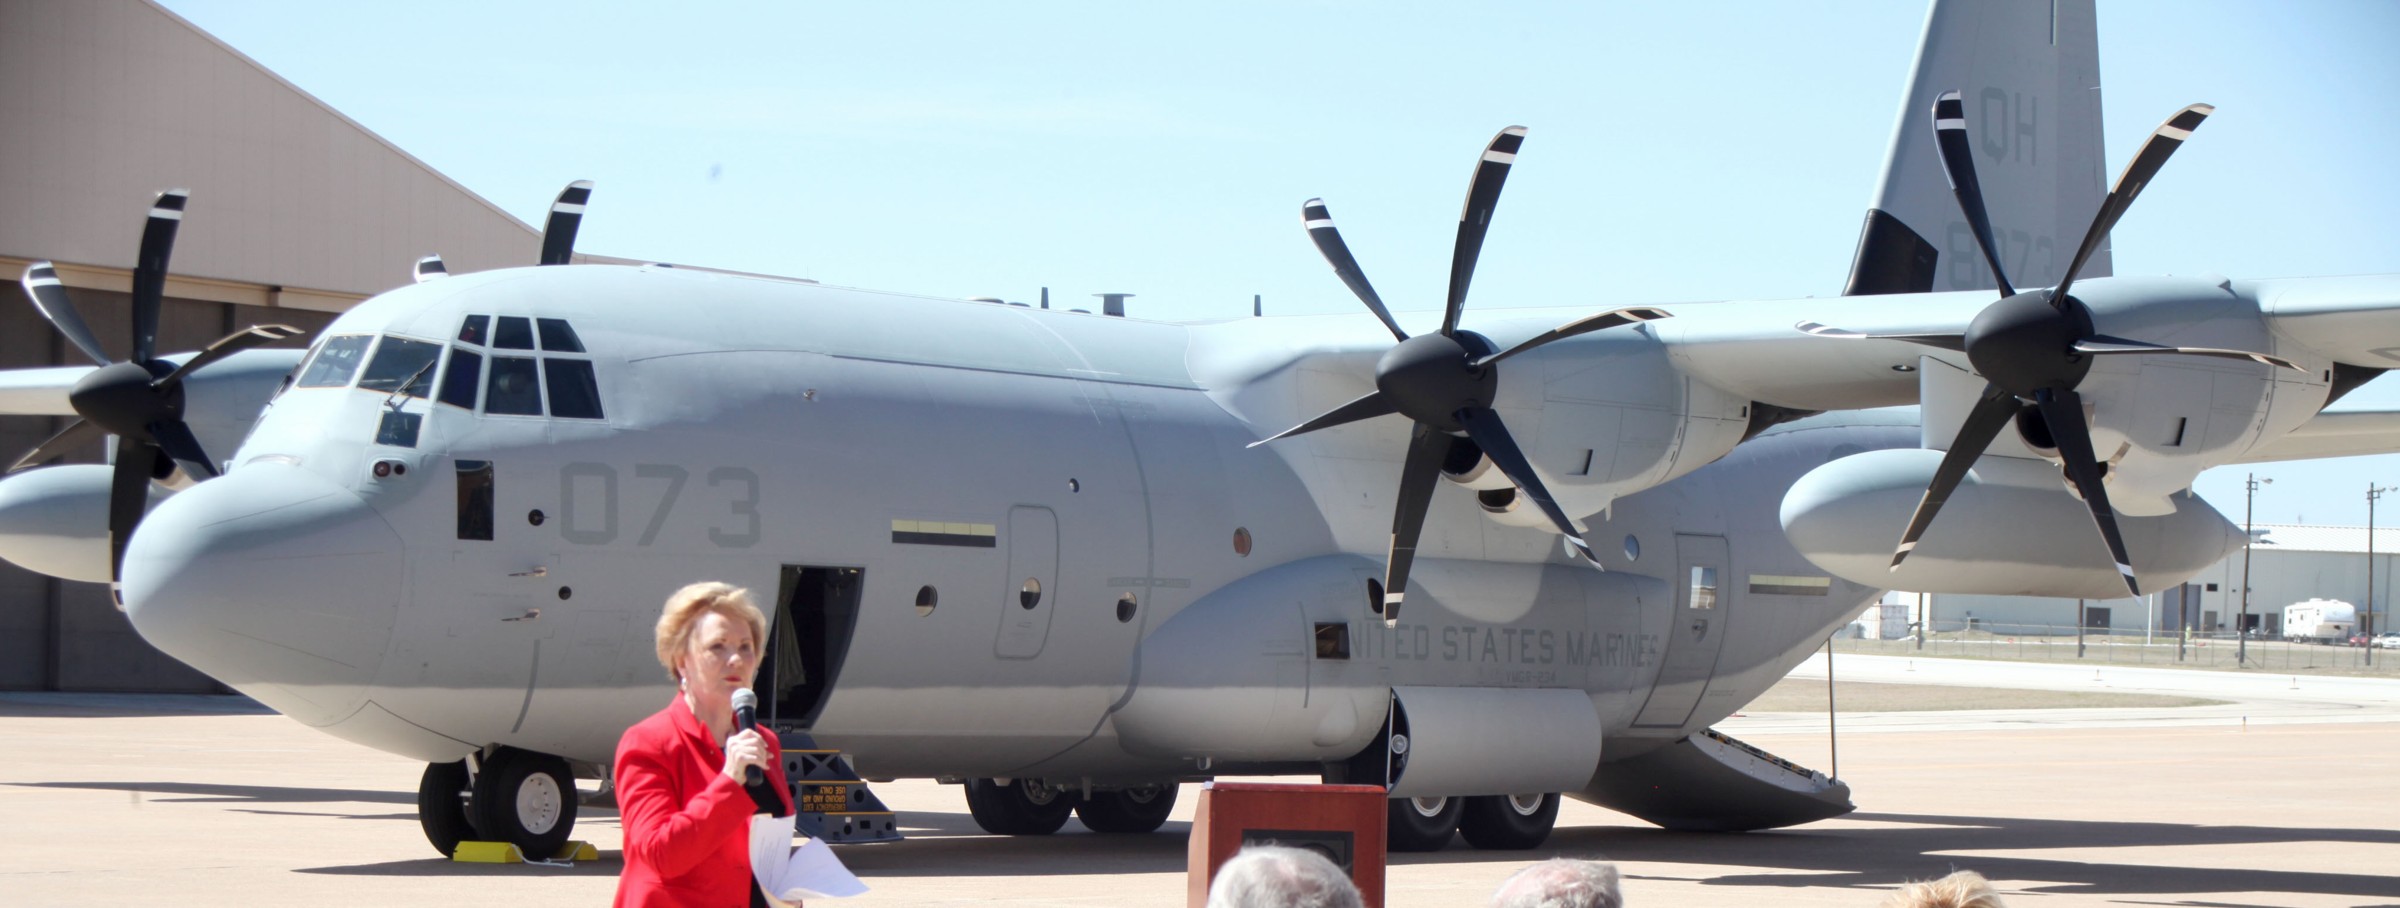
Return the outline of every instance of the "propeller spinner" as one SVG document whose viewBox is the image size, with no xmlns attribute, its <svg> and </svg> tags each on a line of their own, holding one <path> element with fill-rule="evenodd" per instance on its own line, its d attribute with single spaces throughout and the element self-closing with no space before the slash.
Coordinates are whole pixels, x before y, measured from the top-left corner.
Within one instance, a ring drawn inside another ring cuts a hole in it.
<svg viewBox="0 0 2400 908">
<path fill-rule="evenodd" d="M 1616 310 L 1580 319 L 1500 351 L 1481 336 L 1458 328 L 1472 274 L 1505 180 L 1527 131 L 1513 125 L 1496 134 L 1482 154 L 1468 192 L 1458 228 L 1442 325 L 1438 333 L 1411 337 L 1399 326 L 1351 255 L 1321 198 L 1306 201 L 1302 217 L 1312 240 L 1340 278 L 1399 341 L 1378 361 L 1375 391 L 1252 445 L 1397 412 L 1415 423 L 1404 462 L 1379 610 L 1388 625 L 1396 621 L 1435 483 L 1460 434 L 1479 448 L 1587 559 L 1593 556 L 1581 533 L 1549 493 L 1491 403 L 1497 390 L 1498 362 L 1556 340 L 1611 327 L 1668 317 L 1665 311 L 1643 307 Z"/>
<path fill-rule="evenodd" d="M 71 303 L 51 261 L 35 262 L 20 281 L 38 310 L 68 341 L 100 366 L 73 386 L 68 399 L 80 418 L 23 456 L 8 470 L 12 473 L 58 457 L 74 447 L 113 433 L 118 439 L 109 509 L 112 579 L 120 574 L 124 550 L 148 503 L 148 482 L 168 475 L 175 464 L 197 479 L 218 475 L 212 461 L 183 420 L 183 380 L 192 373 L 243 350 L 298 336 L 300 330 L 284 325 L 253 326 L 220 339 L 180 366 L 153 357 L 168 262 L 189 192 L 178 189 L 162 193 L 152 208 L 142 238 L 133 280 L 130 358 L 112 363 Z"/>
<path fill-rule="evenodd" d="M 2081 496 L 2130 594 L 2141 592 L 2110 504 L 2078 390 L 2096 356 L 2163 353 L 2238 358 L 2299 370 L 2297 364 L 2266 354 L 2218 348 L 2157 345 L 2098 333 L 2089 307 L 2068 293 L 2081 268 L 2132 203 L 2214 108 L 2202 103 L 2184 108 L 2155 130 L 2123 172 L 2099 208 L 2064 276 L 2054 288 L 2018 291 L 2010 283 L 2000 258 L 1973 161 L 1961 96 L 1953 90 L 1938 97 L 1932 112 L 1938 147 L 1948 181 L 2003 297 L 1977 314 L 1963 334 L 1866 334 L 1804 321 L 1797 326 L 1802 332 L 1825 337 L 1890 339 L 1963 352 L 1987 384 L 1943 458 L 1898 545 L 1890 565 L 1897 571 L 1956 487 L 2009 420 L 2030 402 L 2057 446 L 2067 480 Z"/>
</svg>

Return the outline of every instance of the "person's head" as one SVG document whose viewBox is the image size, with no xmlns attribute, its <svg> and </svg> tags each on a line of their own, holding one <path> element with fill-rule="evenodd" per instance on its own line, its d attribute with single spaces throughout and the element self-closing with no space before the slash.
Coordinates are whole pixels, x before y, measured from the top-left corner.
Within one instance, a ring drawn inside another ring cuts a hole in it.
<svg viewBox="0 0 2400 908">
<path fill-rule="evenodd" d="M 1492 897 L 1492 908 L 1619 908 L 1622 904 L 1618 870 L 1611 864 L 1593 861 L 1555 858 L 1522 868 L 1502 882 Z"/>
<path fill-rule="evenodd" d="M 713 708 L 727 704 L 733 690 L 753 684 L 766 632 L 766 619 L 747 590 L 719 582 L 704 582 L 689 585 L 673 593 L 666 601 L 656 628 L 656 654 L 663 668 L 699 702 Z"/>
<path fill-rule="evenodd" d="M 1907 884 L 1885 901 L 1887 908 L 2003 908 L 2004 904 L 1986 879 L 1977 872 L 1961 870 L 1938 879 Z"/>
<path fill-rule="evenodd" d="M 1248 845 L 1221 866 L 1210 887 L 1207 908 L 1363 908 L 1363 900 L 1355 885 L 1336 865 L 1316 851 L 1277 845 Z"/>
</svg>

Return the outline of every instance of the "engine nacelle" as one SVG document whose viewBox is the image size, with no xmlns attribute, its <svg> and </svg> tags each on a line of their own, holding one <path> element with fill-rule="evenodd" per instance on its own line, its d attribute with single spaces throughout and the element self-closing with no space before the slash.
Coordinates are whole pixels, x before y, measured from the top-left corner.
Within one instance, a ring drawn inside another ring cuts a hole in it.
<svg viewBox="0 0 2400 908">
<path fill-rule="evenodd" d="M 2112 599 L 2125 597 L 2125 589 L 2084 504 L 2062 488 L 2057 467 L 2042 461 L 1988 456 L 1978 461 L 1898 571 L 1889 568 L 1893 550 L 1945 453 L 1923 448 L 1869 451 L 1834 460 L 1806 474 L 1791 487 L 1781 503 L 1781 524 L 1794 547 L 1814 565 L 1843 579 L 1873 587 L 1924 592 Z M 2240 547 L 2241 531 L 2203 501 L 2188 494 L 2174 497 L 2174 513 L 2149 517 L 2116 515 L 2131 561 L 2145 590 L 2181 583 Z"/>
</svg>

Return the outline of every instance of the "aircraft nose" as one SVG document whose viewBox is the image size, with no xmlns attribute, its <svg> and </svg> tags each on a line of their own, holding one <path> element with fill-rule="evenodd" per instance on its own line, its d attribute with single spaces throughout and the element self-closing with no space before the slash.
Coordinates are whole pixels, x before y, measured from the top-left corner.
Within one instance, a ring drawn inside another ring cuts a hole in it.
<svg viewBox="0 0 2400 908">
<path fill-rule="evenodd" d="M 354 713 L 380 667 L 397 614 L 406 560 L 400 538 L 378 512 L 345 488 L 295 465 L 255 462 L 199 484 L 162 503 L 140 524 L 127 551 L 122 577 L 127 611 L 136 631 L 160 649 L 307 725 L 329 725 Z"/>
</svg>

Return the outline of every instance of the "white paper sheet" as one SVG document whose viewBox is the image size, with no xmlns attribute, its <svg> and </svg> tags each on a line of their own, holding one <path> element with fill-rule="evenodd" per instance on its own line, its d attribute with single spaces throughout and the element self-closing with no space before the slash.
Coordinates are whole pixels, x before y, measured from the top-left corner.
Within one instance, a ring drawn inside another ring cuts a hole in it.
<svg viewBox="0 0 2400 908">
<path fill-rule="evenodd" d="M 753 820 L 750 842 L 750 853 L 754 876 L 767 894 L 783 901 L 811 898 L 846 898 L 863 894 L 869 889 L 845 867 L 822 840 L 811 838 L 796 849 L 790 846 L 795 834 L 795 817 L 756 816 Z"/>
</svg>

